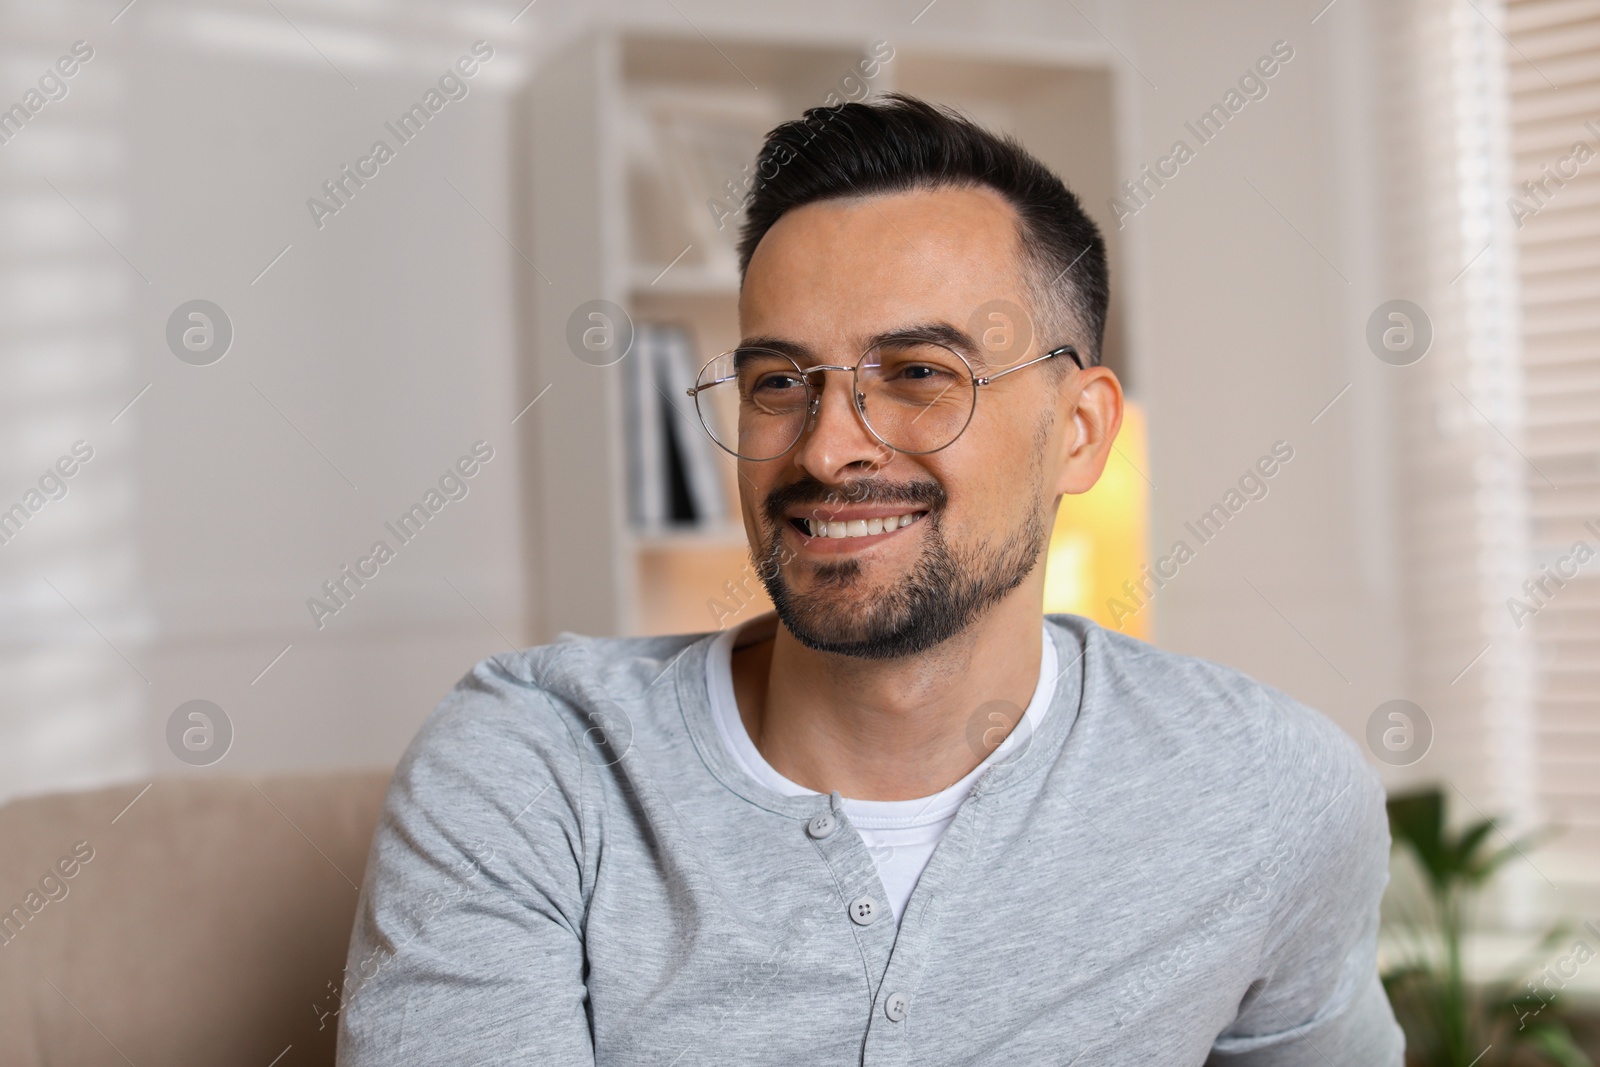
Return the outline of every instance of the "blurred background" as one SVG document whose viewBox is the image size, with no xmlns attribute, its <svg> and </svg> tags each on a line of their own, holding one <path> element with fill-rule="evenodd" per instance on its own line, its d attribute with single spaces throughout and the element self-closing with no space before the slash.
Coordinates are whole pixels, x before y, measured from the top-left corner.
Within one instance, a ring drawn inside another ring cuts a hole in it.
<svg viewBox="0 0 1600 1067">
<path fill-rule="evenodd" d="M 1106 360 L 1123 379 L 1132 408 L 1102 485 L 1064 503 L 1050 553 L 1049 607 L 1241 669 L 1324 711 L 1361 743 L 1393 792 L 1436 786 L 1455 825 L 1494 815 L 1518 850 L 1485 888 L 1483 960 L 1558 919 L 1600 915 L 1600 120 L 1600 5 L 1590 0 L 1224 0 L 857 0 L 796 5 L 730 0 L 238 0 L 9 3 L 0 9 L 0 338 L 0 800 L 186 776 L 389 767 L 439 698 L 479 658 L 567 633 L 632 634 L 714 630 L 767 609 L 737 525 L 732 467 L 701 435 L 681 379 L 737 338 L 734 238 L 763 131 L 809 108 L 903 89 L 1015 134 L 1077 190 L 1109 241 L 1114 288 Z M 1598 965 L 1564 978 L 1564 992 L 1600 991 Z"/>
</svg>

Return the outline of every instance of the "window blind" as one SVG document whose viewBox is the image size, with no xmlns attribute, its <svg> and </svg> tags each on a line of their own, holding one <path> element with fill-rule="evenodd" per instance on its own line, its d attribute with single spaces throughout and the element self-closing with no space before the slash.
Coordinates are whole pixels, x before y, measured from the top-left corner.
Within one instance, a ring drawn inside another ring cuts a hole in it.
<svg viewBox="0 0 1600 1067">
<path fill-rule="evenodd" d="M 1520 313 L 1530 560 L 1507 610 L 1532 635 L 1539 808 L 1561 832 L 1534 855 L 1534 862 L 1564 891 L 1566 907 L 1588 907 L 1600 900 L 1600 0 L 1507 0 L 1504 20 L 1510 135 L 1510 193 L 1505 209 L 1514 226 Z"/>
<path fill-rule="evenodd" d="M 1392 374 L 1397 420 L 1397 474 L 1409 696 L 1431 717 L 1434 741 L 1426 756 L 1387 775 L 1391 790 L 1428 783 L 1443 786 L 1454 823 L 1495 816 L 1506 831 L 1498 845 L 1544 822 L 1535 645 L 1530 627 L 1517 625 L 1504 603 L 1526 577 L 1531 527 L 1515 224 L 1503 203 L 1511 182 L 1509 58 L 1515 54 L 1504 35 L 1505 9 L 1497 0 L 1417 0 L 1371 6 L 1380 95 L 1374 102 L 1373 127 L 1381 146 L 1385 289 L 1373 300 L 1402 298 L 1419 304 L 1432 327 L 1432 346 Z M 1535 851 L 1529 861 L 1507 865 L 1479 916 L 1490 924 L 1532 929 L 1543 920 L 1556 877 L 1546 877 L 1548 854 Z"/>
</svg>

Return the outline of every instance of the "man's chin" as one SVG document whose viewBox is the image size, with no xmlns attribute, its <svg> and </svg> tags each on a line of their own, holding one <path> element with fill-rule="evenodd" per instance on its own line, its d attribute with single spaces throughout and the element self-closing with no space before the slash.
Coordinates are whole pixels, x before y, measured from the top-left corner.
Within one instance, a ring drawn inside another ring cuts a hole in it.
<svg viewBox="0 0 1600 1067">
<path fill-rule="evenodd" d="M 987 606 L 983 581 L 961 573 L 938 535 L 938 527 L 932 524 L 912 559 L 882 558 L 877 552 L 837 559 L 783 559 L 776 538 L 768 550 L 769 567 L 760 574 L 783 625 L 805 648 L 864 659 L 894 659 L 922 654 L 965 629 Z M 902 529 L 902 535 L 916 527 Z"/>
<path fill-rule="evenodd" d="M 842 587 L 824 581 L 797 590 L 784 585 L 772 599 L 783 626 L 804 646 L 812 650 L 861 658 L 884 659 L 917 654 L 937 643 L 927 624 L 930 620 L 913 618 L 903 595 L 896 597 L 886 590 L 864 588 L 858 580 Z"/>
<path fill-rule="evenodd" d="M 859 619 L 851 620 L 790 612 L 779 609 L 779 616 L 786 629 L 802 646 L 815 651 L 866 659 L 882 659 L 914 654 L 922 649 L 906 642 L 901 628 L 878 626 L 862 626 Z"/>
</svg>

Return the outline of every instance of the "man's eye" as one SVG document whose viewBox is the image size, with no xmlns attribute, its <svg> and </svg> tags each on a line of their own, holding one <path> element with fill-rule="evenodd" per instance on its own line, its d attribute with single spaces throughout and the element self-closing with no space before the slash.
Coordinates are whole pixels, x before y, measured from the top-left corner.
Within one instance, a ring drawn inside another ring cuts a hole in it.
<svg viewBox="0 0 1600 1067">
<path fill-rule="evenodd" d="M 803 381 L 794 375 L 772 374 L 759 379 L 756 383 L 755 389 L 765 392 L 786 391 L 799 387 L 803 387 Z"/>
<path fill-rule="evenodd" d="M 900 369 L 898 376 L 903 379 L 910 380 L 926 380 L 944 373 L 941 368 L 926 364 L 909 364 Z"/>
</svg>

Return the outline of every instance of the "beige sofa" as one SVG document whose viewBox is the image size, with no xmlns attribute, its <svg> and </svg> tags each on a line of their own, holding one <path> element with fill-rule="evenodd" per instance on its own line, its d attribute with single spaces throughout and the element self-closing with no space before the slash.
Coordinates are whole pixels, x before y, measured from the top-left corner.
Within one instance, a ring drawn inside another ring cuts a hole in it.
<svg viewBox="0 0 1600 1067">
<path fill-rule="evenodd" d="M 126 1064 L 142 1067 L 293 1067 L 333 1063 L 340 976 L 367 855 L 389 770 L 272 777 L 181 775 L 97 791 L 22 799 L 0 808 L 0 1065 L 7 1067 Z"/>
</svg>

